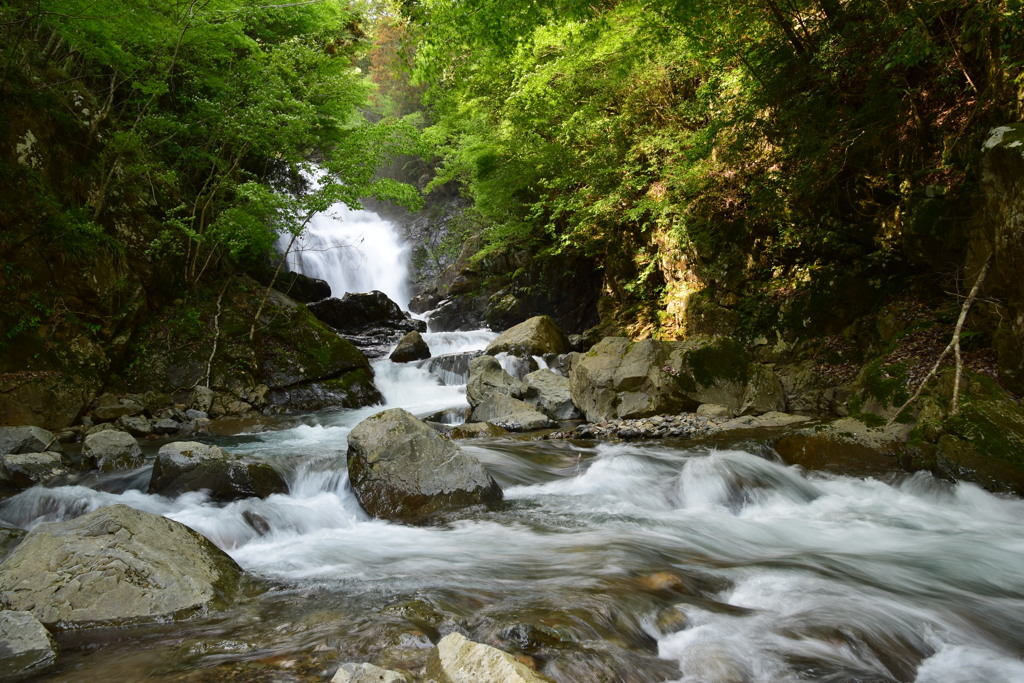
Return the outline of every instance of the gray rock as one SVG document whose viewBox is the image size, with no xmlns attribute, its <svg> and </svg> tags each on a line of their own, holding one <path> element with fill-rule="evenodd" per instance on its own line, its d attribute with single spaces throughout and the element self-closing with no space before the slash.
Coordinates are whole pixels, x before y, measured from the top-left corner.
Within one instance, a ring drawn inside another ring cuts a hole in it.
<svg viewBox="0 0 1024 683">
<path fill-rule="evenodd" d="M 269 463 L 238 455 L 225 453 L 220 447 L 193 442 L 174 442 L 162 446 L 153 465 L 153 472 L 148 491 L 167 496 L 176 496 L 186 492 L 204 490 L 209 492 L 211 499 L 224 502 L 253 497 L 263 498 L 276 493 L 288 493 L 288 486 L 281 474 Z"/>
<path fill-rule="evenodd" d="M 483 682 L 522 683 L 550 683 L 552 680 L 540 674 L 519 661 L 512 655 L 496 648 L 469 640 L 455 631 L 442 639 L 428 657 L 424 680 L 439 683 L 479 683 Z"/>
<path fill-rule="evenodd" d="M 138 437 L 148 436 L 153 433 L 153 428 L 150 422 L 146 417 L 139 415 L 130 416 L 126 415 L 120 417 L 115 421 L 115 425 L 121 430 Z"/>
<path fill-rule="evenodd" d="M 137 415 L 144 412 L 143 402 L 132 397 L 121 397 L 111 394 L 104 394 L 97 398 L 92 413 L 95 419 L 101 421 L 112 421 L 126 415 Z"/>
<path fill-rule="evenodd" d="M 540 315 L 529 319 L 505 331 L 486 347 L 485 354 L 493 356 L 502 352 L 521 357 L 543 356 L 547 354 L 563 354 L 570 350 L 568 340 L 550 316 Z"/>
<path fill-rule="evenodd" d="M 140 467 L 145 461 L 139 444 L 135 438 L 126 432 L 116 431 L 103 431 L 96 433 L 89 434 L 85 439 L 82 450 L 83 461 L 90 466 L 106 472 Z"/>
<path fill-rule="evenodd" d="M 167 418 L 162 418 L 153 422 L 153 431 L 154 433 L 163 435 L 176 433 L 181 430 L 181 424 L 173 419 Z"/>
<path fill-rule="evenodd" d="M 341 665 L 335 676 L 331 679 L 331 683 L 408 683 L 411 679 L 405 675 L 395 671 L 384 669 L 368 663 L 346 663 Z"/>
<path fill-rule="evenodd" d="M 728 419 L 733 417 L 733 413 L 728 407 L 716 404 L 705 403 L 700 405 L 695 412 L 698 415 L 704 417 L 722 419 L 720 418 Z"/>
<path fill-rule="evenodd" d="M 587 353 L 575 356 L 570 372 L 570 385 L 574 401 L 589 421 L 644 417 L 659 414 L 676 414 L 695 410 L 701 404 L 709 403 L 724 406 L 736 415 L 742 412 L 753 414 L 784 408 L 785 400 L 780 383 L 768 367 L 751 362 L 744 348 L 730 338 L 695 339 L 681 342 L 633 341 L 617 337 L 603 339 Z"/>
<path fill-rule="evenodd" d="M 105 507 L 69 521 L 42 524 L 36 527 L 0 566 L 0 594 L 6 609 L 29 611 L 44 624 L 77 627 L 184 618 L 227 604 L 236 595 L 242 571 L 235 562 L 207 539 L 180 523 L 122 505 Z"/>
<path fill-rule="evenodd" d="M 419 332 L 414 330 L 407 333 L 398 343 L 390 356 L 390 360 L 397 363 L 404 363 L 428 359 L 432 356 L 429 348 Z"/>
<path fill-rule="evenodd" d="M 185 417 L 189 420 L 209 419 L 208 413 L 204 410 L 191 408 L 185 411 Z M 213 401 L 212 392 L 211 394 L 211 406 Z"/>
<path fill-rule="evenodd" d="M 87 437 L 93 434 L 109 431 L 123 431 L 118 426 L 113 423 L 108 422 L 106 423 L 102 423 L 90 426 L 85 431 L 85 436 Z"/>
<path fill-rule="evenodd" d="M 24 611 L 0 611 L 0 679 L 9 680 L 40 670 L 53 664 L 57 660 L 58 649 L 56 643 L 48 631 L 31 613 Z"/>
<path fill-rule="evenodd" d="M 425 369 L 430 373 L 440 379 L 443 384 L 449 386 L 467 384 L 470 372 L 469 368 L 470 362 L 481 354 L 479 351 L 447 354 L 433 357 L 428 360 L 417 363 L 417 367 Z"/>
<path fill-rule="evenodd" d="M 569 379 L 546 369 L 542 369 L 528 374 L 524 379 L 527 388 L 523 396 L 525 402 L 536 407 L 542 413 L 555 420 L 566 420 L 579 418 L 581 414 L 572 399 Z"/>
<path fill-rule="evenodd" d="M 475 407 L 490 397 L 500 395 L 515 398 L 521 397 L 526 392 L 526 385 L 521 381 L 513 377 L 503 369 L 497 359 L 489 355 L 484 355 L 474 358 L 469 365 L 469 379 L 467 383 L 466 393 L 469 404 Z"/>
<path fill-rule="evenodd" d="M 214 391 L 207 386 L 197 385 L 192 391 L 189 396 L 188 403 L 188 410 L 202 412 L 204 415 L 188 415 L 188 411 L 185 412 L 191 420 L 195 417 L 206 417 L 213 404 L 214 398 Z"/>
<path fill-rule="evenodd" d="M 40 453 L 8 454 L 0 457 L 0 487 L 23 489 L 46 483 L 56 477 L 68 473 L 61 454 L 53 452 Z"/>
<path fill-rule="evenodd" d="M 347 458 L 351 485 L 362 507 L 373 517 L 405 521 L 419 521 L 424 515 L 474 504 L 497 502 L 502 499 L 502 490 L 476 458 L 462 452 L 457 445 L 443 438 L 427 425 L 404 410 L 393 408 L 363 420 L 350 432 Z"/>
<path fill-rule="evenodd" d="M 547 428 L 553 426 L 552 421 L 544 414 L 534 409 L 531 405 L 508 396 L 495 394 L 489 397 L 473 409 L 471 420 L 479 422 L 488 422 L 510 431 L 528 431 Z"/>
<path fill-rule="evenodd" d="M 61 451 L 62 447 L 56 435 L 51 432 L 36 426 L 20 426 L 16 427 L 0 427 L 0 454 L 38 453 L 48 451 Z"/>
<path fill-rule="evenodd" d="M 719 426 L 722 431 L 741 429 L 764 428 L 774 428 L 794 425 L 810 421 L 810 417 L 789 414 L 780 412 L 769 412 L 758 416 L 743 416 L 724 422 Z"/>
</svg>

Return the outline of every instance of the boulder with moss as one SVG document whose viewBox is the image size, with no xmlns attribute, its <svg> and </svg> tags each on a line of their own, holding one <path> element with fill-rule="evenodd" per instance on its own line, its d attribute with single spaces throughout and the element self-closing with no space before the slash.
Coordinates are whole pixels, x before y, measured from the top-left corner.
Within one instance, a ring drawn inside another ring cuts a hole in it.
<svg viewBox="0 0 1024 683">
<path fill-rule="evenodd" d="M 33 529 L 0 566 L 0 593 L 4 609 L 29 611 L 44 624 L 68 628 L 184 618 L 229 604 L 237 593 L 243 572 L 236 563 L 205 537 L 177 522 L 119 504 L 102 508 L 69 521 L 42 524 Z"/>
<path fill-rule="evenodd" d="M 522 357 L 543 356 L 549 354 L 563 354 L 569 350 L 569 342 L 565 335 L 550 316 L 543 315 L 533 317 L 506 330 L 497 338 L 491 342 L 485 350 L 485 354 L 493 356 L 502 353 Z"/>
<path fill-rule="evenodd" d="M 128 378 L 131 387 L 139 392 L 201 386 L 210 388 L 205 397 L 211 417 L 254 410 L 314 410 L 332 407 L 354 408 L 381 402 L 381 396 L 373 384 L 373 372 L 366 357 L 358 349 L 312 315 L 305 306 L 274 290 L 270 290 L 245 277 L 235 276 L 222 291 L 200 292 L 192 299 L 167 309 L 138 336 Z"/>
<path fill-rule="evenodd" d="M 590 422 L 695 411 L 700 404 L 723 405 L 735 414 L 754 414 L 785 410 L 786 405 L 781 383 L 768 367 L 752 362 L 745 350 L 737 341 L 726 337 L 675 342 L 663 342 L 652 340 L 634 341 L 621 337 L 610 337 L 602 340 L 588 352 L 574 357 L 569 376 L 573 400 Z"/>
<path fill-rule="evenodd" d="M 250 497 L 265 498 L 272 494 L 288 492 L 288 486 L 283 476 L 270 463 L 237 454 L 225 453 L 220 447 L 194 442 L 174 442 L 161 447 L 154 464 L 148 492 L 169 496 L 176 496 L 193 491 L 206 490 L 213 501 L 226 502 Z"/>
<path fill-rule="evenodd" d="M 372 516 L 396 521 L 419 522 L 433 514 L 476 504 L 502 501 L 502 490 L 479 461 L 403 409 L 390 409 L 361 421 L 349 434 L 347 460 L 351 485 L 361 506 Z"/>
<path fill-rule="evenodd" d="M 951 415 L 950 399 L 953 387 L 953 372 L 947 369 L 921 400 L 914 429 L 904 457 L 904 464 L 913 469 L 927 469 L 941 477 L 956 481 L 973 482 L 991 491 L 1024 495 L 1024 409 L 1014 397 L 987 376 L 966 372 L 961 389 L 959 414 Z"/>
</svg>

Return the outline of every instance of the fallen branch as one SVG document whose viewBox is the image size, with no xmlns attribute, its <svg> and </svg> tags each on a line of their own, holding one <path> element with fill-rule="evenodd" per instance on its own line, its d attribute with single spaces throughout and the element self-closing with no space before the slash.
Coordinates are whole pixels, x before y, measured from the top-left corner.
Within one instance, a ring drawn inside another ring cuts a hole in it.
<svg viewBox="0 0 1024 683">
<path fill-rule="evenodd" d="M 899 409 L 888 422 L 887 426 L 892 425 L 905 409 L 913 403 L 920 395 L 928 383 L 938 372 L 943 362 L 950 352 L 954 352 L 956 369 L 950 415 L 957 415 L 959 411 L 959 393 L 963 368 L 960 343 L 963 327 L 970 309 L 975 300 L 987 273 L 991 260 L 991 254 L 986 260 L 978 274 L 974 284 L 963 305 L 950 342 L 941 353 L 930 371 L 923 379 L 914 393 Z"/>
<path fill-rule="evenodd" d="M 231 280 L 230 275 L 226 280 L 219 294 L 216 304 L 216 311 L 213 322 L 215 333 L 209 357 L 208 357 L 205 376 L 205 386 L 209 388 L 212 372 L 212 366 L 217 349 L 220 334 L 219 319 L 222 308 L 222 299 Z M 193 388 L 199 384 L 200 380 L 197 381 Z"/>
</svg>

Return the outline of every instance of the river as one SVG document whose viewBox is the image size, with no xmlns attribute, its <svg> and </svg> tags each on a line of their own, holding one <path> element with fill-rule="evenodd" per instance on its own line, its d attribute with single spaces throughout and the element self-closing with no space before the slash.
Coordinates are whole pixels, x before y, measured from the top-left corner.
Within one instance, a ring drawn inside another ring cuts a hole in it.
<svg viewBox="0 0 1024 683">
<path fill-rule="evenodd" d="M 556 681 L 683 681 L 691 683 L 1024 681 L 1024 501 L 918 475 L 881 470 L 866 478 L 787 467 L 763 441 L 736 439 L 623 443 L 545 441 L 519 436 L 464 441 L 463 448 L 481 460 L 505 490 L 506 502 L 492 510 L 472 509 L 429 527 L 411 527 L 367 518 L 347 485 L 346 436 L 359 421 L 383 408 L 273 417 L 262 430 L 210 439 L 228 450 L 263 457 L 289 473 L 290 494 L 217 505 L 198 492 L 172 499 L 144 494 L 150 468 L 85 481 L 90 485 L 31 489 L 3 502 L 0 518 L 27 528 L 119 502 L 169 517 L 198 530 L 230 554 L 253 578 L 238 606 L 187 622 L 61 633 L 61 664 L 38 680 L 275 681 L 327 680 L 340 662 L 361 661 L 417 672 L 436 638 L 453 630 L 526 656 Z M 387 407 L 401 406 L 420 416 L 465 406 L 464 385 L 442 385 L 424 369 L 380 360 L 374 368 Z M 426 333 L 433 355 L 483 348 L 494 332 Z M 362 215 L 357 219 L 386 231 L 387 224 Z"/>
</svg>

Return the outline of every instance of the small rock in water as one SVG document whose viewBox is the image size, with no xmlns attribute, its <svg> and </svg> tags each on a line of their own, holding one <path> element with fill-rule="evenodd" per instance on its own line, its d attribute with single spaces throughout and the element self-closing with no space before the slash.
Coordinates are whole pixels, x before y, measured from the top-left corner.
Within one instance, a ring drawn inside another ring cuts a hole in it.
<svg viewBox="0 0 1024 683">
<path fill-rule="evenodd" d="M 58 654 L 57 645 L 48 631 L 29 611 L 0 611 L 0 680 L 14 680 L 55 663 Z"/>
</svg>

